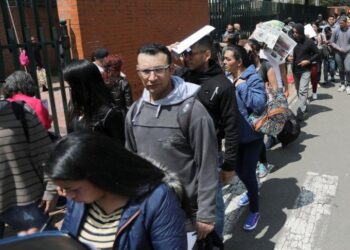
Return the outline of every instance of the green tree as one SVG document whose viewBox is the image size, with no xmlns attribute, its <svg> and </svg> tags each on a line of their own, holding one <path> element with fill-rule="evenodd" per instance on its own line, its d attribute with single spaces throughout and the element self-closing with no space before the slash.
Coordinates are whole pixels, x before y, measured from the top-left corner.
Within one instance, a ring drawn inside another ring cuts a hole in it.
<svg viewBox="0 0 350 250">
<path fill-rule="evenodd" d="M 338 1 L 340 0 L 320 0 L 320 4 L 324 6 L 332 6 L 347 5 L 349 6 L 350 5 L 350 1 L 348 0 Z"/>
</svg>

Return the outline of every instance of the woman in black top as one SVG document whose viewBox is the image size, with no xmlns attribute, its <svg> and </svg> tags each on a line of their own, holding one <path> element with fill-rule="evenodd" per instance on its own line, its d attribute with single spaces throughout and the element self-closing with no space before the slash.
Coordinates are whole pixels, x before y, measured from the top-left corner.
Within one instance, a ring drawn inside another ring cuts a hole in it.
<svg viewBox="0 0 350 250">
<path fill-rule="evenodd" d="M 87 60 L 76 60 L 69 64 L 64 70 L 64 78 L 70 86 L 71 92 L 71 98 L 69 108 L 69 125 L 68 132 L 83 130 L 98 131 L 116 139 L 123 144 L 125 140 L 124 133 L 124 125 L 122 112 L 116 107 L 111 94 L 107 87 L 105 85 L 101 74 L 96 66 Z"/>
</svg>

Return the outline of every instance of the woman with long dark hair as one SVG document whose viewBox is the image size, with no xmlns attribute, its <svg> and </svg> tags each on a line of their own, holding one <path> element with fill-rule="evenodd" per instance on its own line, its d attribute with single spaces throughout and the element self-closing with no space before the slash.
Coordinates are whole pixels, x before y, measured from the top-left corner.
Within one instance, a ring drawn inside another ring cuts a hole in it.
<svg viewBox="0 0 350 250">
<path fill-rule="evenodd" d="M 260 217 L 259 208 L 259 190 L 256 175 L 256 168 L 263 143 L 263 135 L 254 131 L 249 121 L 249 115 L 253 113 L 260 114 L 264 111 L 266 100 L 265 88 L 263 80 L 259 76 L 253 63 L 250 59 L 245 49 L 241 46 L 229 46 L 224 49 L 224 66 L 226 71 L 230 72 L 233 78 L 232 81 L 236 88 L 236 98 L 240 115 L 239 124 L 239 162 L 236 170 L 237 174 L 244 184 L 248 192 L 243 194 L 240 199 L 239 204 L 241 206 L 249 205 L 250 212 L 243 226 L 244 230 L 250 231 L 255 228 Z"/>
<path fill-rule="evenodd" d="M 181 207 L 180 200 L 185 200 L 186 196 L 180 183 L 174 176 L 170 175 L 143 158 L 126 150 L 122 145 L 102 134 L 85 132 L 79 132 L 70 134 L 56 143 L 46 164 L 45 171 L 55 184 L 61 188 L 63 194 L 68 198 L 67 209 L 63 223 L 62 230 L 67 230 L 81 241 L 89 244 L 99 249 L 186 249 L 185 214 Z"/>
<path fill-rule="evenodd" d="M 69 111 L 69 125 L 68 132 L 71 132 L 81 130 L 100 131 L 124 144 L 124 125 L 122 112 L 116 107 L 111 94 L 104 82 L 100 72 L 94 64 L 87 60 L 76 60 L 69 64 L 64 70 L 64 79 L 70 87 L 71 91 L 71 97 Z"/>
</svg>

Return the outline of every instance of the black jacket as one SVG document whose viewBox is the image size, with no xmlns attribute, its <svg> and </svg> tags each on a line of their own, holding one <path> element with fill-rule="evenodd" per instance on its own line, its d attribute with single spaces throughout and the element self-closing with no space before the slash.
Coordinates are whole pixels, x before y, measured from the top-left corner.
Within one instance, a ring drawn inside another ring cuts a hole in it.
<svg viewBox="0 0 350 250">
<path fill-rule="evenodd" d="M 311 63 L 318 60 L 319 56 L 319 51 L 313 40 L 306 37 L 304 37 L 300 40 L 302 41 L 298 41 L 296 47 L 294 48 L 293 55 L 293 72 L 295 73 L 299 73 L 312 70 L 311 69 Z M 307 66 L 303 67 L 297 64 L 304 60 L 308 60 L 311 62 Z"/>
<path fill-rule="evenodd" d="M 238 157 L 238 138 L 239 134 L 238 127 L 238 119 L 239 119 L 234 86 L 227 78 L 219 65 L 212 60 L 209 60 L 209 69 L 205 72 L 197 72 L 182 68 L 181 68 L 174 73 L 185 79 L 185 81 L 201 85 L 201 87 L 198 93 L 198 98 L 205 107 L 212 118 L 214 122 L 216 130 L 220 149 L 221 145 L 221 139 L 225 138 L 225 145 L 224 164 L 220 167 L 225 170 L 232 170 L 236 169 Z"/>
<path fill-rule="evenodd" d="M 116 106 L 126 114 L 129 108 L 132 104 L 133 102 L 131 89 L 128 81 L 123 77 L 118 77 L 120 78 L 116 79 L 112 85 L 107 84 L 106 86 L 110 89 L 112 95 Z"/>
</svg>

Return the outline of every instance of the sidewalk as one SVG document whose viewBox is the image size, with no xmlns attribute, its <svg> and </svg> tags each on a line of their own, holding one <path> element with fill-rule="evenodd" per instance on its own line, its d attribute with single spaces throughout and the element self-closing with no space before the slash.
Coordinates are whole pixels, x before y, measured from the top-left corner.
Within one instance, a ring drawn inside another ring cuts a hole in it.
<svg viewBox="0 0 350 250">
<path fill-rule="evenodd" d="M 64 113 L 62 98 L 60 86 L 59 82 L 54 82 L 53 85 L 55 103 L 59 128 L 61 136 L 66 135 L 67 133 L 66 123 Z M 48 103 L 49 111 L 50 115 L 52 115 L 51 106 L 49 99 L 49 92 L 47 91 L 45 92 L 41 92 L 41 98 L 45 103 L 45 99 Z M 67 101 L 68 103 L 70 99 L 69 87 L 66 83 L 65 85 L 65 89 Z M 52 122 L 52 130 L 54 130 L 54 126 Z"/>
</svg>

